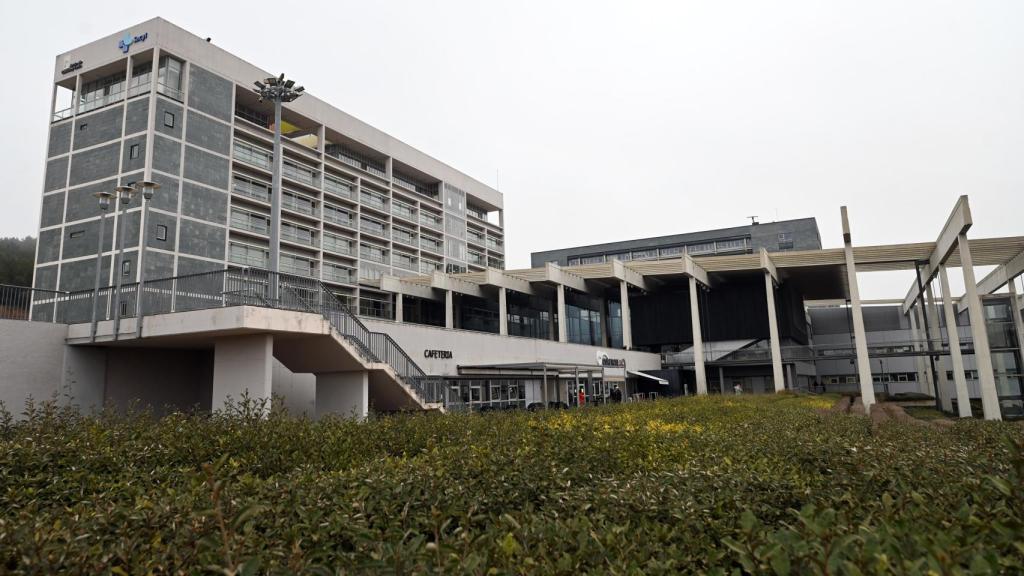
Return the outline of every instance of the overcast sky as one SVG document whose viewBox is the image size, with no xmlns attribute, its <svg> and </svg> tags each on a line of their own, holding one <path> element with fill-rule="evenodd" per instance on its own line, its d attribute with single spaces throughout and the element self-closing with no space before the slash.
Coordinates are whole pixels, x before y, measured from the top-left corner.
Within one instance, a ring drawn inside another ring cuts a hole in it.
<svg viewBox="0 0 1024 576">
<path fill-rule="evenodd" d="M 507 267 L 528 267 L 530 251 L 744 224 L 752 214 L 764 221 L 816 216 L 825 247 L 842 245 L 839 205 L 849 205 L 855 244 L 933 241 L 959 194 L 969 194 L 975 219 L 973 237 L 1021 234 L 1024 196 L 1024 2 L 638 2 L 372 2 L 334 1 L 321 3 L 119 2 L 4 2 L 0 10 L 0 51 L 10 84 L 0 97 L 5 112 L 0 157 L 8 182 L 0 218 L 0 236 L 36 234 L 54 56 L 59 53 L 159 15 L 268 70 L 286 72 L 319 97 L 494 187 L 499 179 L 506 206 Z M 911 278 L 897 274 L 861 274 L 862 294 L 868 298 L 903 297 Z"/>
</svg>

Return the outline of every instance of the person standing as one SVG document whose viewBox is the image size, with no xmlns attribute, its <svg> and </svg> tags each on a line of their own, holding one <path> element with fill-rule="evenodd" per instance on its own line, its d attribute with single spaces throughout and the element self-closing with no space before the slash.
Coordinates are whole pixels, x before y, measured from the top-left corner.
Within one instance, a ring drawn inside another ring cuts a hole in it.
<svg viewBox="0 0 1024 576">
<path fill-rule="evenodd" d="M 617 384 L 614 384 L 610 393 L 611 398 L 614 403 L 622 403 L 622 393 Z"/>
</svg>

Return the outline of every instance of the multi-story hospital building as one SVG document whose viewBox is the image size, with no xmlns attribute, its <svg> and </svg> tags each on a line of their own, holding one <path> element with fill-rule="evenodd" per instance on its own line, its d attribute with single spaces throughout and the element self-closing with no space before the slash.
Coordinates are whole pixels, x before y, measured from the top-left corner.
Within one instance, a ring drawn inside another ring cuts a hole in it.
<svg viewBox="0 0 1024 576">
<path fill-rule="evenodd" d="M 155 407 L 217 409 L 233 398 L 282 396 L 289 409 L 314 415 L 429 408 L 447 410 L 564 407 L 606 400 L 615 385 L 632 401 L 669 395 L 823 389 L 858 394 L 868 407 L 881 395 L 919 394 L 953 413 L 997 418 L 1021 414 L 1022 323 L 1015 282 L 1024 270 L 1024 237 L 968 238 L 973 221 L 967 196 L 955 200 L 948 220 L 916 244 L 858 244 L 844 207 L 839 248 L 823 248 L 815 218 L 804 218 L 534 253 L 529 269 L 506 269 L 505 236 L 525 224 L 505 223 L 501 193 L 308 94 L 285 104 L 278 124 L 271 103 L 260 100 L 252 85 L 273 75 L 162 19 L 154 19 L 61 54 L 56 59 L 34 286 L 0 288 L 0 398 L 8 406 L 53 395 L 86 407 L 141 402 Z M 857 273 L 896 270 L 913 272 L 908 292 L 884 301 L 861 301 Z M 96 194 L 156 182 L 152 197 L 101 210 Z M 282 131 L 280 198 L 273 198 L 274 130 Z M 268 272 L 274 226 L 279 225 L 279 272 Z M 963 274 L 965 294 L 950 293 L 948 274 Z M 974 266 L 996 267 L 978 280 Z M 274 200 L 281 205 L 281 220 L 272 219 Z"/>
<path fill-rule="evenodd" d="M 58 57 L 55 70 L 54 105 L 47 157 L 35 285 L 39 288 L 73 291 L 93 287 L 100 210 L 93 193 L 147 178 L 162 185 L 151 204 L 146 273 L 154 278 L 184 275 L 232 266 L 268 267 L 274 107 L 252 91 L 253 81 L 265 78 L 267 73 L 162 19 L 155 19 Z M 281 124 L 284 141 L 280 271 L 318 279 L 365 315 L 390 316 L 390 296 L 372 287 L 383 275 L 406 276 L 439 271 L 453 273 L 504 267 L 502 198 L 499 192 L 308 94 L 285 107 Z M 128 232 L 122 275 L 128 281 L 138 281 L 137 254 L 141 236 L 139 201 L 124 214 L 113 214 L 109 234 L 125 219 Z M 103 278 L 114 282 L 110 264 L 115 248 L 114 237 L 104 239 Z"/>
</svg>

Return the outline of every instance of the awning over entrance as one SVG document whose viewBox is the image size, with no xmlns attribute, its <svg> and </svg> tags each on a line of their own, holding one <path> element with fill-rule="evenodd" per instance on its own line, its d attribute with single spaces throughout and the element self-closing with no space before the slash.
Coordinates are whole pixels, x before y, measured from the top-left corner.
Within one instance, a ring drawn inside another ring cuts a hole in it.
<svg viewBox="0 0 1024 576">
<path fill-rule="evenodd" d="M 482 365 L 462 366 L 458 367 L 459 376 L 477 376 L 510 377 L 519 376 L 523 377 L 534 376 L 539 377 L 546 375 L 550 377 L 563 376 L 572 376 L 576 374 L 585 375 L 590 374 L 599 376 L 602 371 L 602 367 L 594 364 L 583 364 L 548 362 L 537 362 L 533 363 L 517 363 Z"/>
<path fill-rule="evenodd" d="M 629 375 L 635 377 L 649 380 L 654 381 L 661 385 L 668 386 L 669 382 L 665 379 L 642 372 L 636 371 L 627 371 Z"/>
</svg>

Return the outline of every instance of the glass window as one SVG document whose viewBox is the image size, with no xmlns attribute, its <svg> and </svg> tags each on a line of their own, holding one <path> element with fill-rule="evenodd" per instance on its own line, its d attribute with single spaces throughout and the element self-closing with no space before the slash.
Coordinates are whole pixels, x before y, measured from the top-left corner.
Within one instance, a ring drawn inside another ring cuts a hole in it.
<svg viewBox="0 0 1024 576">
<path fill-rule="evenodd" d="M 684 246 L 675 246 L 673 247 L 665 247 L 659 249 L 659 253 L 660 257 L 676 257 L 682 255 L 684 252 Z"/>
<path fill-rule="evenodd" d="M 162 224 L 158 224 L 156 228 L 156 239 L 160 241 L 167 241 L 167 234 L 168 230 L 167 226 Z"/>
<path fill-rule="evenodd" d="M 699 254 L 706 254 L 713 253 L 715 249 L 715 242 L 708 242 L 706 243 L 701 243 L 689 245 L 685 248 L 687 253 L 696 255 Z"/>
<path fill-rule="evenodd" d="M 164 126 L 172 128 L 174 127 L 175 119 L 175 115 L 169 111 L 165 111 L 163 121 Z"/>
<path fill-rule="evenodd" d="M 792 233 L 786 232 L 780 232 L 778 235 L 778 250 L 791 250 L 794 246 L 793 241 L 793 237 Z"/>
<path fill-rule="evenodd" d="M 158 82 L 163 90 L 160 91 L 176 99 L 181 100 L 182 76 L 183 63 L 179 60 L 168 55 L 163 55 L 160 59 L 160 63 L 158 73 Z"/>
<path fill-rule="evenodd" d="M 139 144 L 131 144 L 129 152 L 129 159 L 137 159 L 139 156 Z"/>
<path fill-rule="evenodd" d="M 130 275 L 131 271 L 131 262 L 132 261 L 128 260 L 123 261 L 121 266 L 122 272 L 122 276 L 126 277 Z"/>
</svg>

